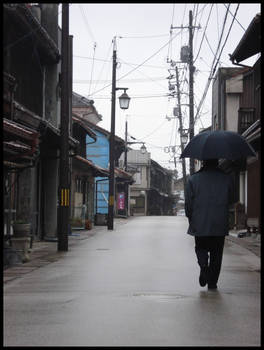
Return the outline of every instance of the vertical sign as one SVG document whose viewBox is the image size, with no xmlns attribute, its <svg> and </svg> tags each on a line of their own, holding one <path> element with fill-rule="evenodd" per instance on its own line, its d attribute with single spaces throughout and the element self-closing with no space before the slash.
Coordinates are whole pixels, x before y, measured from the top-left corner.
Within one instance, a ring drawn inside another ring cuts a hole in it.
<svg viewBox="0 0 264 350">
<path fill-rule="evenodd" d="M 125 193 L 123 192 L 119 193 L 118 194 L 118 199 L 117 204 L 118 210 L 124 210 L 125 208 Z"/>
</svg>

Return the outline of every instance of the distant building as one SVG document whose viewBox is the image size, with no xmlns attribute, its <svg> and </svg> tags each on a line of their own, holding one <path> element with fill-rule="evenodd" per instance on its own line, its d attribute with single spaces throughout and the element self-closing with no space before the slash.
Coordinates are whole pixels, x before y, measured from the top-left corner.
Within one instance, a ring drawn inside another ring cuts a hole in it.
<svg viewBox="0 0 264 350">
<path fill-rule="evenodd" d="M 98 124 L 102 119 L 102 117 L 97 111 L 94 105 L 94 101 L 88 99 L 83 96 L 78 94 L 75 92 L 72 93 L 72 114 L 94 124 Z"/>
<path fill-rule="evenodd" d="M 175 201 L 175 198 L 172 192 L 174 177 L 173 172 L 160 166 L 159 164 L 150 158 L 150 153 L 148 152 L 142 154 L 140 150 L 134 150 L 130 149 L 127 153 L 127 171 L 133 175 L 134 183 L 129 188 L 129 196 L 128 211 L 130 215 L 172 215 Z M 123 164 L 124 154 L 120 158 L 121 164 Z"/>
</svg>

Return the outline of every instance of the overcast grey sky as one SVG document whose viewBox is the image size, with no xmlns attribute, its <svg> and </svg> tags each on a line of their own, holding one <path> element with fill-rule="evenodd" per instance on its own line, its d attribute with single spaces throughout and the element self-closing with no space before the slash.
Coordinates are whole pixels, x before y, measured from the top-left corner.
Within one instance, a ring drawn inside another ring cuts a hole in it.
<svg viewBox="0 0 264 350">
<path fill-rule="evenodd" d="M 194 78 L 194 88 L 195 114 L 204 92 L 221 35 L 223 29 L 222 39 L 218 53 L 220 52 L 230 29 L 227 40 L 222 52 L 218 67 L 233 67 L 228 55 L 233 52 L 254 16 L 260 12 L 260 3 L 241 4 L 231 3 L 228 11 L 228 4 L 216 3 L 212 4 L 206 3 L 197 4 L 185 3 L 148 3 L 144 4 L 138 3 L 83 3 L 79 4 L 70 4 L 70 33 L 73 37 L 73 90 L 78 93 L 95 101 L 95 106 L 98 112 L 102 115 L 103 119 L 98 125 L 110 131 L 111 111 L 111 87 L 112 71 L 113 37 L 117 35 L 117 59 L 119 63 L 117 71 L 117 87 L 128 87 L 127 93 L 131 98 L 129 110 L 124 111 L 119 108 L 118 99 L 116 105 L 116 134 L 124 139 L 125 121 L 126 117 L 128 121 L 128 133 L 139 140 L 146 142 L 146 146 L 153 159 L 166 168 L 174 169 L 173 154 L 164 152 L 165 147 L 179 145 L 179 139 L 177 132 L 179 126 L 177 119 L 168 120 L 166 116 L 173 117 L 173 109 L 176 104 L 176 98 L 169 98 L 168 80 L 170 64 L 166 61 L 180 61 L 180 47 L 188 45 L 189 36 L 188 28 L 173 29 L 170 34 L 171 25 L 175 27 L 181 26 L 186 27 L 189 23 L 189 10 L 193 10 L 193 25 L 202 27 L 194 30 L 193 49 L 196 71 Z M 211 125 L 211 84 L 201 111 L 200 116 L 195 125 L 195 134 L 202 128 Z M 182 93 L 181 98 L 182 105 L 188 104 L 188 82 L 189 76 L 187 64 L 178 64 L 180 75 Z M 188 127 L 189 110 L 188 106 L 183 106 L 184 126 Z M 242 63 L 251 65 L 256 61 L 255 57 Z M 177 168 L 181 177 L 181 166 Z M 122 92 L 117 90 L 117 98 Z M 135 150 L 141 146 L 134 145 Z"/>
</svg>

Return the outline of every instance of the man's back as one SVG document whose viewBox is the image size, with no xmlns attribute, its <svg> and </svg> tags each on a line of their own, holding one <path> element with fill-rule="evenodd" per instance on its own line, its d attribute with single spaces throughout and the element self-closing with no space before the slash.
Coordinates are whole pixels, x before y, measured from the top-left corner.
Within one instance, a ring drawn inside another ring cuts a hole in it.
<svg viewBox="0 0 264 350">
<path fill-rule="evenodd" d="M 205 167 L 190 177 L 187 183 L 186 189 L 185 208 L 186 214 L 189 219 L 190 226 L 188 232 L 189 234 L 197 236 L 218 236 L 227 235 L 229 230 L 229 206 L 232 202 L 233 196 L 233 186 L 231 177 L 216 167 Z"/>
</svg>

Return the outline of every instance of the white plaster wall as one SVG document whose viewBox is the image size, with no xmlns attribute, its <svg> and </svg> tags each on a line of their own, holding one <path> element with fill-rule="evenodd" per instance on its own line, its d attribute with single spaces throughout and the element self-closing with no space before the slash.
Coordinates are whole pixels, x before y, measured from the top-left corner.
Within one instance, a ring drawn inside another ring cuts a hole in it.
<svg viewBox="0 0 264 350">
<path fill-rule="evenodd" d="M 238 130 L 238 120 L 239 100 L 239 94 L 227 94 L 226 101 L 226 130 L 237 132 Z"/>
</svg>

